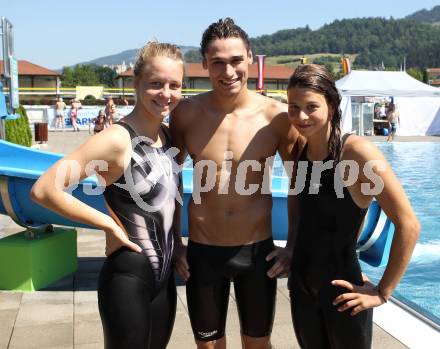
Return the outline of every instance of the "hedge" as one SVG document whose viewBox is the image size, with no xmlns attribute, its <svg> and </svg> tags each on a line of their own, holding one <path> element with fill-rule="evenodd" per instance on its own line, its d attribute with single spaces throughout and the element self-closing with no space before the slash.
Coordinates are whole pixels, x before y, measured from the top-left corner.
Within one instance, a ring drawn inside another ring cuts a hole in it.
<svg viewBox="0 0 440 349">
<path fill-rule="evenodd" d="M 18 107 L 15 112 L 21 116 L 15 120 L 7 120 L 5 124 L 6 140 L 10 142 L 29 147 L 32 145 L 32 134 L 30 129 L 29 122 L 26 112 L 25 108 L 22 106 Z"/>
</svg>

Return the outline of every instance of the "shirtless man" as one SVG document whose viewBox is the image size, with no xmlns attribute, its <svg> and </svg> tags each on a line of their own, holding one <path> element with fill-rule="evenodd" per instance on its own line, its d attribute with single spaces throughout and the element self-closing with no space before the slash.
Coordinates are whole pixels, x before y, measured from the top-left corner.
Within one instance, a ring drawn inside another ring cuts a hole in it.
<svg viewBox="0 0 440 349">
<path fill-rule="evenodd" d="M 247 34 L 230 19 L 226 18 L 210 25 L 203 35 L 201 46 L 204 68 L 208 69 L 213 90 L 182 101 L 171 117 L 171 131 L 175 146 L 181 150 L 177 158 L 181 164 L 188 153 L 193 159 L 195 172 L 194 191 L 199 191 L 199 200 L 194 196 L 189 205 L 189 239 L 187 251 L 180 240 L 180 211 L 175 214 L 174 227 L 176 238 L 176 269 L 187 282 L 187 298 L 191 323 L 198 348 L 226 348 L 225 327 L 230 285 L 233 280 L 241 327 L 243 349 L 269 349 L 275 308 L 276 276 L 286 273 L 291 255 L 291 246 L 289 242 L 286 249 L 275 248 L 272 240 L 271 221 L 272 198 L 270 192 L 263 188 L 266 159 L 272 157 L 278 151 L 284 160 L 292 160 L 297 133 L 289 124 L 285 105 L 251 91 L 247 89 L 248 65 L 252 63 L 252 55 Z M 203 190 L 211 179 L 215 182 L 211 190 Z M 251 191 L 257 184 L 259 189 Z"/>
<path fill-rule="evenodd" d="M 63 131 L 65 126 L 64 117 L 64 110 L 66 109 L 66 105 L 62 98 L 63 97 L 59 97 L 56 103 L 55 108 L 55 129 L 59 128 L 60 121 L 61 123 L 61 124 Z"/>
<path fill-rule="evenodd" d="M 392 141 L 393 141 L 394 138 L 397 130 L 398 125 L 400 128 L 400 116 L 399 112 L 396 108 L 395 104 L 393 102 L 389 104 L 387 112 L 387 119 L 389 126 L 389 130 L 390 130 L 388 135 L 387 142 Z"/>
</svg>

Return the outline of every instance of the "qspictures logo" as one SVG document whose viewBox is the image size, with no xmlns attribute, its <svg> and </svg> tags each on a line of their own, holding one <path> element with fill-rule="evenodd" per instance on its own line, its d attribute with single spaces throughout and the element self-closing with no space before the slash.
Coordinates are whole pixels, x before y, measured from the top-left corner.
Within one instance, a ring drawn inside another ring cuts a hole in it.
<svg viewBox="0 0 440 349">
<path fill-rule="evenodd" d="M 147 137 L 139 136 L 132 139 L 132 156 L 126 159 L 124 165 L 124 175 L 125 183 L 113 183 L 119 187 L 127 191 L 138 207 L 147 212 L 154 212 L 160 209 L 171 198 L 183 205 L 183 201 L 178 188 L 178 177 L 182 175 L 183 165 L 178 164 L 174 159 L 179 152 L 177 148 L 172 147 L 163 152 L 147 145 L 154 143 Z M 193 182 L 192 199 L 195 204 L 202 204 L 202 194 L 214 191 L 219 195 L 237 194 L 243 196 L 250 196 L 257 193 L 266 194 L 271 194 L 272 168 L 275 156 L 267 158 L 263 163 L 256 160 L 244 160 L 238 163 L 233 163 L 233 151 L 225 151 L 220 167 L 214 160 L 202 160 L 195 163 L 193 169 Z M 371 160 L 365 163 L 361 168 L 355 160 L 343 160 L 335 164 L 333 160 L 312 162 L 310 172 L 310 184 L 306 189 L 306 178 L 311 164 L 307 161 L 287 161 L 283 163 L 290 185 L 287 195 L 297 195 L 306 190 L 310 196 L 318 194 L 321 187 L 321 176 L 324 171 L 334 169 L 333 187 L 337 198 L 344 198 L 344 187 L 348 187 L 356 183 L 361 172 L 370 182 L 361 183 L 361 192 L 365 195 L 375 196 L 381 193 L 384 187 L 383 181 L 379 174 L 386 169 L 386 163 L 382 160 Z M 77 188 L 81 173 L 81 165 L 75 160 L 63 160 L 57 170 L 55 181 L 55 187 L 71 194 Z M 99 185 L 95 187 L 84 185 L 84 193 L 88 195 L 101 195 L 104 191 L 107 184 L 101 174 L 109 169 L 109 164 L 103 160 L 93 160 L 86 165 L 84 169 L 86 176 L 96 175 Z M 153 202 L 147 201 L 142 198 L 146 194 L 158 185 L 165 189 L 166 195 L 161 195 L 161 199 Z M 255 183 L 247 184 L 247 175 L 253 172 L 261 175 L 261 185 Z M 66 199 L 71 200 L 71 196 L 67 194 Z"/>
</svg>

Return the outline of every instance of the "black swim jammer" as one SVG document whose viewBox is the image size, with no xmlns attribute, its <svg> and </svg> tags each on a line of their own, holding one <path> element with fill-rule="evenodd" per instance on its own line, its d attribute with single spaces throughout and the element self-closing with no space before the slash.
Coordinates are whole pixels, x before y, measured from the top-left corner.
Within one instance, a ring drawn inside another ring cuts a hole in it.
<svg viewBox="0 0 440 349">
<path fill-rule="evenodd" d="M 196 339 L 200 341 L 210 341 L 219 339 L 224 336 L 231 280 L 234 282 L 234 288 L 242 334 L 252 337 L 264 337 L 270 335 L 273 326 L 276 298 L 276 278 L 268 278 L 267 271 L 273 266 L 273 261 L 268 262 L 264 259 L 275 249 L 272 238 L 266 240 L 248 245 L 228 247 L 207 245 L 194 242 L 190 240 L 188 244 L 187 256 L 190 272 L 190 277 L 186 286 L 188 307 L 193 332 Z"/>
</svg>

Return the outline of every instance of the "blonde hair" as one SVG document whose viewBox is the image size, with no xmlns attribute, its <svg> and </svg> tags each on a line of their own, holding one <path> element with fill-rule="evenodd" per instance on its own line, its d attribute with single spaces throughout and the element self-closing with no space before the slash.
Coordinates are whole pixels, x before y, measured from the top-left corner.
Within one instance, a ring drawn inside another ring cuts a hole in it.
<svg viewBox="0 0 440 349">
<path fill-rule="evenodd" d="M 184 62 L 183 56 L 180 48 L 173 44 L 165 43 L 160 43 L 156 41 L 151 41 L 139 50 L 134 68 L 133 67 L 134 76 L 137 77 L 141 76 L 143 70 L 146 64 L 154 58 L 157 57 L 166 57 L 177 61 Z"/>
</svg>

